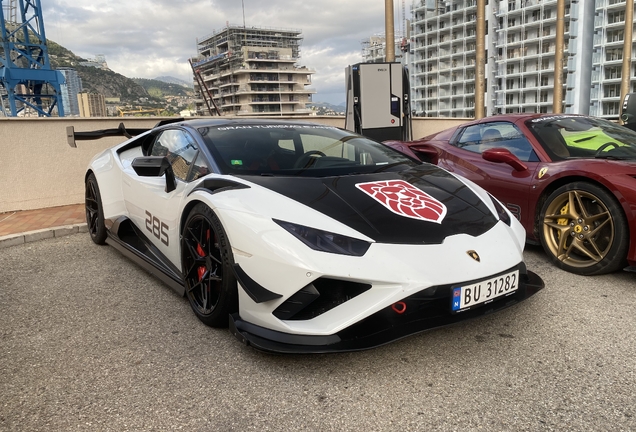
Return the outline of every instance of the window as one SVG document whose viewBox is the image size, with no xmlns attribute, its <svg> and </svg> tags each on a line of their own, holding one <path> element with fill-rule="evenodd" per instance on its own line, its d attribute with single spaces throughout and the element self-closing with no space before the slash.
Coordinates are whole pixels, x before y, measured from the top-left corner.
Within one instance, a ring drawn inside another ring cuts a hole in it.
<svg viewBox="0 0 636 432">
<path fill-rule="evenodd" d="M 604 97 L 619 97 L 620 95 L 620 85 L 618 84 L 613 84 L 609 85 L 605 85 L 604 88 Z"/>
<path fill-rule="evenodd" d="M 164 131 L 158 136 L 153 145 L 151 152 L 151 156 L 166 156 L 170 162 L 175 176 L 184 181 L 188 180 L 188 175 L 191 166 L 197 154 L 197 149 L 191 136 L 182 130 L 174 129 L 170 129 Z"/>
<path fill-rule="evenodd" d="M 525 137 L 512 123 L 504 122 L 492 122 L 470 126 L 464 129 L 459 138 L 453 145 L 471 152 L 480 153 L 493 148 L 504 148 L 508 150 L 523 161 L 539 161 L 531 145 Z M 515 108 L 514 112 L 519 111 Z"/>
</svg>

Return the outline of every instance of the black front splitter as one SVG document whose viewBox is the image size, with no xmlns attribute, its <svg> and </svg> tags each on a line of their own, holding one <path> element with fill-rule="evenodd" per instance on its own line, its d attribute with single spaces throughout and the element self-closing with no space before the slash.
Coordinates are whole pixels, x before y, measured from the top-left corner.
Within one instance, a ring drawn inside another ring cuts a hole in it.
<svg viewBox="0 0 636 432">
<path fill-rule="evenodd" d="M 261 351 L 284 354 L 300 354 L 346 352 L 364 350 L 384 345 L 411 335 L 489 314 L 512 306 L 532 296 L 544 287 L 544 283 L 540 277 L 532 272 L 528 271 L 522 276 L 520 286 L 515 293 L 472 310 L 454 314 L 450 312 L 450 286 L 430 288 L 402 300 L 406 305 L 406 313 L 398 314 L 390 306 L 335 334 L 323 336 L 289 334 L 272 330 L 252 324 L 241 319 L 238 313 L 230 315 L 229 324 L 230 331 L 243 343 Z"/>
</svg>

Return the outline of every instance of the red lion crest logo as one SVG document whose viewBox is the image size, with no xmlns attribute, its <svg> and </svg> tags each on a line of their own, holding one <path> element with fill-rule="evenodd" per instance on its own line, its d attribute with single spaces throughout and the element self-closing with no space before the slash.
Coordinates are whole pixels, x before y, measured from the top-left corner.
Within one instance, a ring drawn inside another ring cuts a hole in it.
<svg viewBox="0 0 636 432">
<path fill-rule="evenodd" d="M 358 188 L 379 202 L 391 211 L 401 216 L 433 222 L 441 224 L 447 212 L 446 206 L 441 202 L 407 182 L 402 180 L 390 180 L 355 184 Z"/>
</svg>

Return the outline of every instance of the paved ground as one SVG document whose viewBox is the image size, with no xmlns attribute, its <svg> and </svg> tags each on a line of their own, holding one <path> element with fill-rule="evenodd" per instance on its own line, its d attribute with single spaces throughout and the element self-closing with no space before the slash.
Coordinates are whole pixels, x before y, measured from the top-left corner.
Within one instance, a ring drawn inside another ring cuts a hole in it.
<svg viewBox="0 0 636 432">
<path fill-rule="evenodd" d="M 47 229 L 53 229 L 57 227 L 80 224 L 86 222 L 85 209 L 84 204 L 71 205 L 32 210 L 10 212 L 4 213 L 0 213 L 0 238 L 32 231 Z"/>
<path fill-rule="evenodd" d="M 430 431 L 548 431 L 636 431 L 636 275 L 624 273 L 591 278 L 576 277 L 550 266 L 537 248 L 526 252 L 528 266 L 543 277 L 548 287 L 526 302 L 505 311 L 470 322 L 421 334 L 380 348 L 359 353 L 311 356 L 275 356 L 263 354 L 242 345 L 226 331 L 206 328 L 193 315 L 186 300 L 108 247 L 93 246 L 86 234 L 75 234 L 0 249 L 0 431 L 149 430 L 223 431 L 385 431 L 405 430 Z"/>
</svg>

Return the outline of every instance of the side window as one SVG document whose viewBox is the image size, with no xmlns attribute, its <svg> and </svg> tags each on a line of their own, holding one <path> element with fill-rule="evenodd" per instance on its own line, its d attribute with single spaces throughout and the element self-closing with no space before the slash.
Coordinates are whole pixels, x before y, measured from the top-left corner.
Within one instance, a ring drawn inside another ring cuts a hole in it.
<svg viewBox="0 0 636 432">
<path fill-rule="evenodd" d="M 202 153 L 200 151 L 194 163 L 189 175 L 187 179 L 188 182 L 193 181 L 210 173 L 211 172 L 208 166 Z"/>
<path fill-rule="evenodd" d="M 516 156 L 522 161 L 537 161 L 539 160 L 530 143 L 527 139 L 512 123 L 504 122 L 494 122 L 468 126 L 454 145 L 463 149 L 477 153 L 482 153 L 487 150 L 493 148 L 504 148 L 508 150 Z"/>
<path fill-rule="evenodd" d="M 192 138 L 186 132 L 175 129 L 170 129 L 164 131 L 158 136 L 153 145 L 151 152 L 151 156 L 167 156 L 172 166 L 175 176 L 181 180 L 186 181 L 191 166 L 197 154 L 197 149 Z"/>
</svg>

